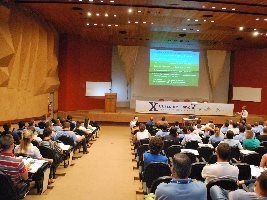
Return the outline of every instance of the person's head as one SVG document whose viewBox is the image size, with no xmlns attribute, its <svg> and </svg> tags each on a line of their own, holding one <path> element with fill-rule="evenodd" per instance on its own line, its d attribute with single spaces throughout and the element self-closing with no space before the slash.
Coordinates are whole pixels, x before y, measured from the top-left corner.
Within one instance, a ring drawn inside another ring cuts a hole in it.
<svg viewBox="0 0 267 200">
<path fill-rule="evenodd" d="M 79 128 L 81 126 L 81 122 L 80 121 L 76 121 L 76 128 Z"/>
<path fill-rule="evenodd" d="M 188 178 L 191 172 L 191 169 L 192 163 L 190 159 L 187 155 L 182 153 L 179 153 L 174 155 L 172 163 L 172 173 L 174 177 L 174 178 L 179 179 L 184 179 Z"/>
<path fill-rule="evenodd" d="M 25 126 L 25 122 L 23 121 L 19 121 L 18 124 L 19 129 L 23 129 Z"/>
<path fill-rule="evenodd" d="M 69 130 L 70 128 L 70 123 L 69 122 L 65 122 L 63 125 L 63 129 L 65 129 Z"/>
<path fill-rule="evenodd" d="M 164 115 L 161 119 L 161 121 L 166 121 L 166 119 Z"/>
<path fill-rule="evenodd" d="M 214 129 L 210 129 L 212 130 L 209 130 L 209 134 L 210 136 L 215 134 L 215 130 Z"/>
<path fill-rule="evenodd" d="M 8 152 L 12 152 L 14 148 L 14 140 L 12 135 L 10 134 L 5 134 L 7 135 L 3 135 L 0 139 L 0 148 L 3 150 L 1 151 Z"/>
<path fill-rule="evenodd" d="M 146 128 L 145 124 L 141 123 L 140 122 L 139 128 L 140 132 L 143 132 Z"/>
<path fill-rule="evenodd" d="M 263 121 L 259 121 L 259 125 L 264 126 L 264 122 Z"/>
<path fill-rule="evenodd" d="M 187 127 L 185 125 L 182 129 L 182 132 L 185 134 L 187 134 Z"/>
<path fill-rule="evenodd" d="M 179 122 L 177 121 L 175 121 L 174 124 L 174 126 L 179 126 Z"/>
<path fill-rule="evenodd" d="M 228 130 L 226 134 L 226 138 L 229 139 L 233 139 L 234 135 L 234 132 L 232 130 Z"/>
<path fill-rule="evenodd" d="M 209 123 L 213 123 L 213 120 L 209 120 Z"/>
<path fill-rule="evenodd" d="M 55 122 L 55 126 L 61 126 L 61 123 L 59 119 L 56 119 Z"/>
<path fill-rule="evenodd" d="M 175 127 L 171 127 L 169 131 L 169 135 L 174 136 L 172 137 L 177 137 L 177 128 Z"/>
<path fill-rule="evenodd" d="M 233 124 L 233 128 L 237 128 L 238 127 L 238 123 L 234 122 Z"/>
<path fill-rule="evenodd" d="M 9 131 L 11 127 L 11 124 L 10 123 L 7 123 L 3 124 L 3 127 L 4 131 Z"/>
<path fill-rule="evenodd" d="M 254 127 L 256 127 L 260 124 L 257 122 L 256 122 L 254 123 Z"/>
<path fill-rule="evenodd" d="M 134 116 L 134 121 L 138 121 L 138 116 Z"/>
<path fill-rule="evenodd" d="M 233 123 L 233 120 L 229 120 L 229 124 L 233 125 L 234 121 Z"/>
<path fill-rule="evenodd" d="M 244 127 L 246 125 L 246 121 L 245 120 L 241 120 L 241 123 Z"/>
<path fill-rule="evenodd" d="M 43 138 L 49 138 L 50 139 L 51 138 L 52 130 L 48 128 L 46 128 L 45 130 L 44 128 L 43 135 L 42 134 Z"/>
<path fill-rule="evenodd" d="M 252 130 L 252 128 L 251 124 L 247 124 L 246 129 L 247 130 Z"/>
<path fill-rule="evenodd" d="M 29 127 L 34 126 L 35 121 L 33 120 L 32 120 L 28 122 L 28 125 Z"/>
<path fill-rule="evenodd" d="M 260 196 L 266 197 L 267 195 L 267 171 L 263 171 L 259 177 L 257 179 L 255 183 L 255 185 L 254 189 L 255 193 L 259 195 Z"/>
<path fill-rule="evenodd" d="M 263 130 L 263 134 L 267 134 L 267 127 L 264 127 Z"/>
<path fill-rule="evenodd" d="M 228 121 L 224 123 L 224 127 L 229 127 L 229 122 Z"/>
<path fill-rule="evenodd" d="M 239 131 L 240 133 L 244 133 L 246 129 L 245 126 L 241 125 L 239 127 Z"/>
<path fill-rule="evenodd" d="M 153 117 L 150 117 L 150 121 L 153 121 Z"/>
<path fill-rule="evenodd" d="M 33 139 L 34 134 L 33 133 L 31 130 L 26 130 L 22 132 L 22 139 L 20 140 L 20 144 L 21 150 L 25 151 L 23 152 L 27 151 L 27 149 L 29 145 Z"/>
<path fill-rule="evenodd" d="M 68 121 L 72 121 L 72 116 L 71 115 L 67 115 L 67 119 Z"/>
<path fill-rule="evenodd" d="M 225 143 L 221 143 L 217 146 L 216 151 L 217 154 L 218 160 L 225 161 L 229 161 L 231 156 L 231 146 L 230 148 L 229 144 Z"/>
<path fill-rule="evenodd" d="M 44 129 L 46 124 L 45 122 L 41 121 L 38 123 L 38 127 L 41 129 Z"/>
<path fill-rule="evenodd" d="M 246 110 L 246 106 L 242 106 L 242 110 Z"/>
<path fill-rule="evenodd" d="M 249 139 L 253 138 L 254 135 L 252 131 L 251 130 L 247 130 L 246 133 L 246 138 Z"/>
<path fill-rule="evenodd" d="M 50 128 L 50 130 L 52 126 L 52 122 L 48 121 L 45 123 L 45 128 Z"/>
<path fill-rule="evenodd" d="M 165 125 L 163 125 L 162 128 L 163 131 L 167 131 L 168 127 Z"/>
<path fill-rule="evenodd" d="M 190 125 L 187 129 L 189 134 L 193 132 L 194 130 L 195 129 L 191 126 Z"/>
<path fill-rule="evenodd" d="M 197 124 L 197 129 L 201 129 L 202 127 L 202 125 L 201 124 Z"/>
<path fill-rule="evenodd" d="M 199 124 L 201 124 L 201 119 L 198 119 L 196 123 Z"/>
<path fill-rule="evenodd" d="M 150 153 L 155 154 L 159 154 L 161 151 L 163 147 L 163 142 L 161 138 L 157 137 L 152 137 L 149 142 L 149 147 Z"/>
<path fill-rule="evenodd" d="M 215 137 L 219 137 L 220 135 L 220 131 L 218 127 L 215 127 L 214 132 Z"/>
</svg>

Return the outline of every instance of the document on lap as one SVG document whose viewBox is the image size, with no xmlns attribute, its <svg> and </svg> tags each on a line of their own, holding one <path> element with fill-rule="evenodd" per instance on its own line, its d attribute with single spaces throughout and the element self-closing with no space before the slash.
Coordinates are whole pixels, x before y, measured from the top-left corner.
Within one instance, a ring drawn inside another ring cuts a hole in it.
<svg viewBox="0 0 267 200">
<path fill-rule="evenodd" d="M 29 158 L 21 157 L 23 161 L 26 166 L 29 166 L 29 172 L 32 173 L 36 173 L 40 167 L 41 168 L 43 165 L 43 164 L 47 162 L 46 160 L 41 160 Z"/>
</svg>

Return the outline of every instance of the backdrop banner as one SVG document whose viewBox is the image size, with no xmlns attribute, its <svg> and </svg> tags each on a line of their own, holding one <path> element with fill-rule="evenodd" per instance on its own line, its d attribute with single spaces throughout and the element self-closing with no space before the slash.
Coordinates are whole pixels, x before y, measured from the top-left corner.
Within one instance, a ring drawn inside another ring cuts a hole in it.
<svg viewBox="0 0 267 200">
<path fill-rule="evenodd" d="M 233 116 L 234 104 L 211 103 L 206 103 L 188 102 L 184 102 L 162 101 L 144 101 L 136 100 L 136 107 L 135 111 L 139 113 L 155 113 L 176 114 L 185 114 L 206 115 L 216 115 Z"/>
</svg>

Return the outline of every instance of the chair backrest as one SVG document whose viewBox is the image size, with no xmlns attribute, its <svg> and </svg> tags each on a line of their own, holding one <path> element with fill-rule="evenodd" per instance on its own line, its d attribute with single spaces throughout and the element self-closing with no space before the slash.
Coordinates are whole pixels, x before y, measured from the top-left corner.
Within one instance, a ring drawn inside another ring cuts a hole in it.
<svg viewBox="0 0 267 200">
<path fill-rule="evenodd" d="M 189 157 L 192 163 L 195 163 L 196 161 L 196 157 L 197 159 L 196 155 L 190 152 L 182 152 L 185 154 Z"/>
<path fill-rule="evenodd" d="M 250 165 L 249 165 L 246 163 L 235 163 L 234 165 L 238 167 L 239 171 L 238 180 L 250 180 L 251 178 L 251 170 Z"/>
<path fill-rule="evenodd" d="M 54 150 L 44 146 L 39 146 L 39 149 L 41 154 L 44 158 L 53 159 L 53 163 L 56 164 L 58 164 L 62 162 L 63 161 L 59 154 L 56 154 L 58 153 Z"/>
<path fill-rule="evenodd" d="M 164 140 L 164 143 L 163 148 L 164 152 L 168 150 L 167 149 L 171 146 L 174 145 L 174 141 L 172 140 Z"/>
<path fill-rule="evenodd" d="M 149 150 L 149 145 L 147 144 L 142 144 L 144 145 L 140 145 L 137 150 L 138 160 L 138 162 L 143 162 L 143 154 L 147 151 Z"/>
<path fill-rule="evenodd" d="M 146 139 L 142 139 L 138 142 L 140 142 L 140 145 L 147 144 L 149 144 L 149 138 L 144 138 Z"/>
<path fill-rule="evenodd" d="M 216 148 L 219 144 L 221 142 L 216 142 L 212 143 L 213 147 Z"/>
<path fill-rule="evenodd" d="M 193 163 L 192 166 L 191 173 L 189 177 L 193 179 L 200 180 L 200 181 L 204 181 L 204 179 L 201 174 L 203 169 L 206 164 L 205 162 L 201 162 L 197 163 Z"/>
<path fill-rule="evenodd" d="M 217 178 L 219 179 L 214 179 L 209 182 L 206 186 L 207 188 L 208 200 L 211 199 L 210 194 L 210 188 L 215 185 L 216 185 L 226 190 L 228 190 L 233 191 L 238 189 L 237 181 L 233 179 L 227 178 Z"/>
<path fill-rule="evenodd" d="M 253 150 L 260 154 L 261 157 L 265 154 L 267 153 L 267 148 L 263 146 L 260 146 L 256 148 Z"/>
<path fill-rule="evenodd" d="M 63 143 L 63 144 L 67 145 L 74 146 L 74 141 L 70 138 L 64 135 L 61 136 L 57 139 Z"/>
<path fill-rule="evenodd" d="M 143 173 L 143 181 L 146 182 L 146 186 L 150 189 L 153 182 L 153 181 L 160 177 L 166 176 L 170 176 L 171 175 L 171 171 L 169 165 L 165 163 L 161 163 L 155 162 L 156 163 L 152 163 L 148 164 Z"/>
<path fill-rule="evenodd" d="M 232 147 L 231 148 L 231 158 L 234 158 L 238 160 L 240 159 L 240 151 L 238 147 L 239 146 L 234 146 Z"/>
<path fill-rule="evenodd" d="M 193 149 L 197 150 L 198 148 L 198 141 L 189 141 L 191 142 L 187 142 L 185 146 L 185 149 Z"/>
<path fill-rule="evenodd" d="M 208 144 L 209 140 L 209 137 L 204 137 L 206 138 L 202 138 L 202 142 L 205 144 Z"/>
<path fill-rule="evenodd" d="M 35 140 L 31 140 L 33 141 L 31 143 L 38 148 L 39 146 L 39 142 Z"/>
<path fill-rule="evenodd" d="M 16 190 L 11 179 L 11 177 L 2 171 L 0 171 L 0 199 L 12 200 L 16 200 L 18 199 L 18 195 Z"/>
<path fill-rule="evenodd" d="M 260 164 L 261 158 L 260 154 L 256 153 L 250 153 L 252 154 L 245 155 L 243 156 L 242 161 L 243 162 L 248 164 L 251 165 L 259 166 Z"/>
<path fill-rule="evenodd" d="M 170 176 L 164 176 L 162 177 L 157 178 L 159 179 L 154 180 L 151 186 L 150 193 L 154 193 L 155 195 L 155 192 L 159 184 L 164 183 L 169 183 L 172 179 L 172 177 Z"/>
<path fill-rule="evenodd" d="M 215 164 L 217 161 L 217 154 L 215 153 L 213 153 L 209 161 L 207 162 L 210 164 Z"/>
<path fill-rule="evenodd" d="M 199 156 L 205 159 L 206 162 L 210 162 L 208 161 L 210 160 L 212 156 L 214 151 L 213 150 L 212 148 L 203 146 L 204 147 L 200 147 L 198 148 Z"/>
<path fill-rule="evenodd" d="M 171 158 L 176 154 L 181 152 L 181 145 L 171 145 L 165 152 L 165 153 L 167 157 L 167 158 Z"/>
<path fill-rule="evenodd" d="M 263 141 L 262 140 L 261 145 L 267 148 L 267 141 Z"/>
</svg>

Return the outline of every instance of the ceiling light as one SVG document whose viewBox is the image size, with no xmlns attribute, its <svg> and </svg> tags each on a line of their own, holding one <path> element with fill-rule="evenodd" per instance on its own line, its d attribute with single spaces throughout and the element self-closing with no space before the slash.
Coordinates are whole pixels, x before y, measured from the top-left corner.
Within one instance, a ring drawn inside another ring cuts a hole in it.
<svg viewBox="0 0 267 200">
<path fill-rule="evenodd" d="M 135 24 L 138 24 L 138 21 L 136 21 Z"/>
<path fill-rule="evenodd" d="M 79 2 L 82 2 L 82 0 L 79 0 Z"/>
<path fill-rule="evenodd" d="M 96 13 L 96 16 L 100 16 L 100 14 L 98 13 Z"/>
<path fill-rule="evenodd" d="M 256 21 L 259 21 L 260 19 L 261 18 L 256 18 Z"/>
<path fill-rule="evenodd" d="M 115 26 L 118 27 L 117 23 Z"/>
<path fill-rule="evenodd" d="M 196 19 L 193 21 L 197 22 L 200 20 Z"/>
<path fill-rule="evenodd" d="M 111 27 L 111 24 L 109 24 L 108 27 Z"/>
<path fill-rule="evenodd" d="M 138 13 L 141 13 L 143 11 L 139 10 L 138 9 Z"/>
<path fill-rule="evenodd" d="M 88 23 L 85 25 L 89 26 L 91 24 Z"/>
<path fill-rule="evenodd" d="M 132 13 L 133 12 L 132 8 L 129 8 L 128 11 L 128 13 Z"/>
<path fill-rule="evenodd" d="M 186 31 L 186 28 L 181 29 L 184 31 Z"/>
<path fill-rule="evenodd" d="M 108 17 L 109 16 L 108 13 L 105 13 L 105 17 Z"/>
<path fill-rule="evenodd" d="M 90 12 L 87 13 L 88 16 L 92 16 L 92 13 Z"/>
<path fill-rule="evenodd" d="M 235 11 L 237 9 L 233 8 L 232 7 L 232 11 Z"/>
<path fill-rule="evenodd" d="M 105 2 L 101 0 L 100 2 L 102 3 Z"/>
<path fill-rule="evenodd" d="M 187 21 L 188 21 L 192 20 L 188 18 Z"/>
<path fill-rule="evenodd" d="M 260 32 L 256 31 L 254 32 L 253 33 L 254 38 L 255 37 L 259 35 L 259 33 Z"/>
<path fill-rule="evenodd" d="M 151 22 L 151 26 L 152 25 L 155 23 Z"/>
<path fill-rule="evenodd" d="M 212 9 L 213 9 L 217 8 L 213 6 Z"/>
<path fill-rule="evenodd" d="M 114 17 L 117 17 L 117 15 L 114 15 Z"/>
<path fill-rule="evenodd" d="M 132 21 L 128 21 L 129 25 L 131 22 Z"/>
<path fill-rule="evenodd" d="M 203 5 L 202 8 L 206 8 L 207 7 Z"/>
<path fill-rule="evenodd" d="M 208 20 L 204 19 L 204 23 L 205 22 Z"/>
<path fill-rule="evenodd" d="M 239 26 L 239 31 L 243 31 L 244 29 L 245 28 L 241 26 L 240 28 Z"/>
<path fill-rule="evenodd" d="M 110 3 L 115 3 L 113 2 L 115 1 L 111 0 Z"/>
<path fill-rule="evenodd" d="M 214 20 L 210 21 L 213 23 L 214 23 Z"/>
<path fill-rule="evenodd" d="M 94 26 L 97 26 L 97 24 L 94 24 Z"/>
<path fill-rule="evenodd" d="M 264 21 L 267 21 L 267 18 L 265 18 Z"/>
<path fill-rule="evenodd" d="M 146 24 L 145 20 L 143 23 L 144 24 Z"/>
<path fill-rule="evenodd" d="M 89 0 L 89 2 L 93 2 L 93 0 Z"/>
<path fill-rule="evenodd" d="M 224 8 L 223 6 L 222 10 L 226 10 L 225 6 Z"/>
<path fill-rule="evenodd" d="M 198 32 L 201 30 L 197 29 L 197 33 Z"/>
<path fill-rule="evenodd" d="M 256 29 L 255 27 L 254 31 L 258 30 Z"/>
</svg>

